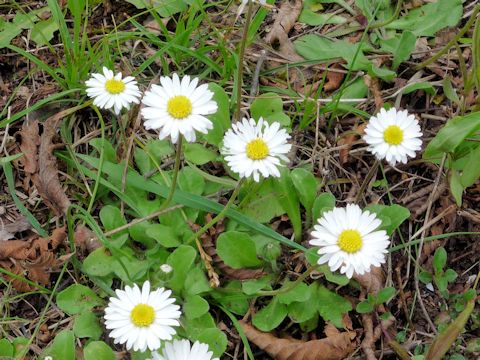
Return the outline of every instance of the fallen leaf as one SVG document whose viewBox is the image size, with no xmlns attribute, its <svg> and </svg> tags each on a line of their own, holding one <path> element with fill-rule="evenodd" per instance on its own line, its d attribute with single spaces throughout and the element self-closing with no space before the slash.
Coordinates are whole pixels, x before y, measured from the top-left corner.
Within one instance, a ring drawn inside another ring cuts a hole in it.
<svg viewBox="0 0 480 360">
<path fill-rule="evenodd" d="M 21 137 L 21 143 L 20 147 L 25 156 L 22 159 L 26 173 L 30 174 L 33 182 L 44 202 L 59 216 L 65 214 L 71 203 L 63 189 L 59 179 L 56 159 L 53 155 L 53 150 L 59 145 L 53 144 L 53 139 L 56 134 L 56 130 L 59 122 L 65 114 L 60 112 L 46 120 L 43 124 L 43 132 L 39 137 L 39 124 L 36 120 L 23 127 L 20 133 Z"/>
<path fill-rule="evenodd" d="M 12 222 L 7 222 L 0 218 L 0 241 L 8 240 L 14 238 L 15 233 L 31 229 L 31 225 L 25 217 L 22 216 Z"/>
<path fill-rule="evenodd" d="M 76 246 L 82 251 L 87 251 L 85 252 L 90 253 L 99 248 L 102 247 L 102 244 L 95 234 L 89 229 L 85 225 L 80 225 L 75 229 L 74 236 L 74 242 Z"/>
<path fill-rule="evenodd" d="M 251 325 L 241 320 L 240 323 L 248 339 L 271 356 L 274 360 L 339 360 L 345 358 L 354 351 L 357 345 L 355 339 L 356 333 L 351 331 L 345 332 L 339 332 L 335 327 L 327 325 L 325 332 L 328 337 L 321 339 L 308 341 L 304 341 L 288 338 L 279 338 L 269 333 L 262 332 L 256 329 Z"/>
<path fill-rule="evenodd" d="M 51 269 L 59 266 L 69 259 L 71 255 L 57 256 L 57 248 L 66 244 L 66 235 L 65 226 L 54 230 L 51 236 L 47 238 L 38 237 L 38 236 L 21 240 L 13 240 L 0 242 L 0 266 L 5 269 L 17 275 L 24 276 L 32 281 L 47 285 L 49 284 L 49 273 Z M 15 278 L 11 278 L 7 275 L 1 274 L 8 281 L 12 281 L 13 286 L 19 291 L 29 291 L 34 288 L 29 285 L 20 279 Z"/>
<path fill-rule="evenodd" d="M 360 125 L 353 128 L 352 133 L 342 137 L 337 141 L 337 145 L 343 147 L 339 151 L 339 158 L 341 165 L 345 164 L 348 160 L 348 156 L 352 146 L 359 138 L 361 134 L 363 134 L 367 125 L 368 124 L 364 123 Z"/>
</svg>

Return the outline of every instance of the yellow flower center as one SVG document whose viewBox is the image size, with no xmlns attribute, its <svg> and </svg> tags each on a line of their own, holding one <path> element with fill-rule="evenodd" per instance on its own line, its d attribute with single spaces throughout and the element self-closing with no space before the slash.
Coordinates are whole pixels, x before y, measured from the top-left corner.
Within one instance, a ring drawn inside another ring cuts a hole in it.
<svg viewBox="0 0 480 360">
<path fill-rule="evenodd" d="M 385 142 L 386 142 L 391 145 L 398 145 L 402 143 L 404 137 L 404 133 L 402 129 L 399 126 L 395 125 L 390 125 L 390 126 L 386 128 L 383 135 Z"/>
<path fill-rule="evenodd" d="M 123 81 L 112 78 L 112 79 L 107 80 L 105 84 L 105 88 L 110 94 L 114 95 L 122 93 L 125 89 L 125 85 Z"/>
<path fill-rule="evenodd" d="M 264 159 L 268 156 L 269 152 L 269 150 L 268 146 L 264 140 L 259 138 L 258 138 L 249 142 L 246 147 L 246 152 L 248 157 L 253 160 L 260 160 Z"/>
<path fill-rule="evenodd" d="M 149 305 L 145 304 L 138 304 L 132 309 L 130 316 L 132 321 L 135 326 L 140 327 L 147 327 L 153 323 L 155 319 L 155 312 L 153 307 Z"/>
<path fill-rule="evenodd" d="M 345 230 L 339 235 L 337 244 L 343 252 L 351 253 L 355 253 L 361 249 L 362 245 L 362 238 L 360 232 L 356 230 Z"/>
<path fill-rule="evenodd" d="M 185 96 L 181 95 L 177 95 L 169 99 L 167 105 L 167 111 L 173 118 L 178 119 L 183 119 L 189 116 L 192 112 L 192 104 L 190 100 Z"/>
</svg>

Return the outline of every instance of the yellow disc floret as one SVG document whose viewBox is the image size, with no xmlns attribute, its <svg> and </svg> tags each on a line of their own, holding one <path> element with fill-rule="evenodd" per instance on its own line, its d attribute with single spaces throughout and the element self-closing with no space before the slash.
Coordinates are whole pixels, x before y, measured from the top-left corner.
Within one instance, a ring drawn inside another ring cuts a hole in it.
<svg viewBox="0 0 480 360">
<path fill-rule="evenodd" d="M 167 105 L 167 111 L 173 118 L 178 119 L 183 119 L 189 116 L 192 112 L 192 104 L 190 100 L 185 96 L 181 95 L 177 95 L 169 99 Z"/>
<path fill-rule="evenodd" d="M 268 146 L 264 140 L 259 138 L 258 138 L 249 142 L 246 147 L 246 153 L 249 158 L 253 160 L 260 160 L 264 159 L 268 156 L 269 152 L 269 150 Z"/>
<path fill-rule="evenodd" d="M 404 133 L 402 129 L 399 126 L 395 125 L 389 125 L 385 130 L 383 134 L 384 139 L 388 144 L 393 145 L 398 145 L 402 143 L 404 137 Z"/>
<path fill-rule="evenodd" d="M 135 326 L 140 327 L 148 327 L 154 322 L 155 318 L 155 311 L 153 307 L 147 304 L 137 304 L 132 310 L 130 316 L 131 320 Z"/>
<path fill-rule="evenodd" d="M 351 230 L 343 230 L 339 236 L 337 244 L 342 251 L 349 253 L 356 253 L 361 249 L 362 245 L 362 239 L 361 235 L 359 231 L 349 229 Z"/>
<path fill-rule="evenodd" d="M 112 79 L 107 80 L 105 83 L 105 88 L 110 94 L 114 95 L 122 93 L 125 89 L 125 84 L 123 81 L 112 78 Z"/>
</svg>

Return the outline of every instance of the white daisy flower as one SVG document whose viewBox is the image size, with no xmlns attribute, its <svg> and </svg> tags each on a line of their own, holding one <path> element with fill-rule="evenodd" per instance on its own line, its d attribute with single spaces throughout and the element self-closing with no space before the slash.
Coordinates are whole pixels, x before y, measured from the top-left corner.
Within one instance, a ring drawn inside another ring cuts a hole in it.
<svg viewBox="0 0 480 360">
<path fill-rule="evenodd" d="M 313 246 L 319 246 L 318 253 L 321 256 L 318 261 L 319 264 L 327 263 L 333 272 L 340 268 L 340 273 L 345 273 L 348 278 L 351 278 L 354 272 L 361 275 L 370 271 L 371 265 L 376 267 L 385 262 L 385 255 L 390 242 L 386 232 L 383 230 L 374 231 L 381 225 L 381 221 L 373 214 L 368 211 L 362 211 L 358 205 L 353 204 L 349 204 L 344 208 L 336 208 L 331 211 L 326 211 L 319 220 L 312 233 L 313 238 L 309 243 Z"/>
<path fill-rule="evenodd" d="M 366 134 L 363 138 L 369 145 L 368 149 L 380 160 L 385 159 L 393 166 L 398 162 L 407 163 L 407 156 L 412 157 L 416 156 L 415 152 L 421 149 L 422 142 L 420 138 L 422 134 L 419 124 L 414 115 L 409 115 L 406 110 L 397 112 L 395 108 L 388 110 L 382 108 L 377 115 L 371 117 L 365 131 Z"/>
<path fill-rule="evenodd" d="M 232 124 L 232 128 L 227 131 L 224 137 L 223 143 L 223 147 L 221 151 L 232 170 L 240 175 L 240 177 L 250 177 L 253 173 L 253 179 L 258 183 L 261 175 L 266 178 L 270 176 L 279 177 L 280 173 L 277 167 L 281 165 L 281 161 L 288 162 L 288 158 L 285 155 L 291 150 L 291 145 L 286 142 L 290 138 L 285 129 L 280 129 L 280 123 L 274 122 L 270 125 L 260 117 L 257 124 L 253 118 L 249 120 L 245 118 L 240 122 Z"/>
<path fill-rule="evenodd" d="M 161 85 L 152 85 L 151 90 L 146 92 L 142 101 L 145 106 L 141 111 L 142 116 L 146 119 L 144 125 L 146 129 L 161 129 L 159 136 L 161 140 L 170 136 L 173 143 L 177 142 L 179 134 L 182 134 L 188 142 L 194 142 L 196 138 L 195 130 L 205 134 L 214 127 L 212 122 L 204 116 L 217 112 L 217 106 L 216 101 L 212 100 L 214 93 L 208 90 L 208 84 L 204 84 L 197 87 L 199 79 L 195 78 L 191 80 L 189 76 L 184 76 L 181 81 L 176 73 L 172 78 L 168 77 L 161 77 L 160 80 Z"/>
<path fill-rule="evenodd" d="M 128 76 L 123 79 L 121 73 L 114 74 L 112 71 L 103 66 L 103 75 L 99 73 L 93 73 L 90 79 L 86 81 L 87 88 L 86 92 L 89 97 L 94 99 L 93 103 L 100 108 L 107 109 L 113 108 L 114 112 L 118 115 L 122 108 L 129 109 L 131 103 L 139 103 L 139 98 L 142 97 L 134 77 Z"/>
<path fill-rule="evenodd" d="M 150 360 L 214 360 L 218 360 L 218 358 L 212 358 L 213 352 L 209 351 L 208 345 L 201 343 L 197 341 L 191 346 L 189 340 L 173 340 L 175 341 L 166 343 L 164 348 L 161 354 L 157 352 L 152 353 L 153 358 Z"/>
<path fill-rule="evenodd" d="M 163 288 L 150 292 L 150 283 L 146 280 L 141 290 L 136 284 L 132 287 L 126 286 L 124 290 L 116 290 L 117 297 L 110 297 L 108 306 L 105 310 L 105 324 L 107 329 L 113 329 L 108 335 L 114 339 L 114 343 L 126 344 L 127 351 L 132 348 L 135 351 L 145 351 L 148 347 L 152 352 L 160 347 L 160 340 L 171 340 L 176 331 L 172 326 L 178 326 L 180 325 L 178 320 L 181 314 L 179 306 L 174 304 L 175 299 L 170 296 L 172 292 Z"/>
</svg>

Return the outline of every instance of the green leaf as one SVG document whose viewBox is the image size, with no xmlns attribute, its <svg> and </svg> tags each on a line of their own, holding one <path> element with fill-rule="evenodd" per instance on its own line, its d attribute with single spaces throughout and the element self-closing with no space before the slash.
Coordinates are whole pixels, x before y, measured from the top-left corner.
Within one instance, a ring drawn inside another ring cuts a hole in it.
<svg viewBox="0 0 480 360">
<path fill-rule="evenodd" d="M 215 291 L 210 294 L 216 301 L 231 312 L 241 316 L 244 316 L 247 312 L 249 308 L 249 297 L 242 294 L 242 283 L 237 280 L 233 280 L 235 281 L 230 281 L 222 288 L 226 291 L 233 291 L 233 294 L 228 292 L 227 293 Z"/>
<path fill-rule="evenodd" d="M 208 328 L 203 331 L 196 336 L 192 339 L 207 344 L 210 351 L 212 351 L 214 356 L 219 357 L 224 353 L 227 347 L 228 342 L 227 337 L 224 332 L 217 328 Z"/>
<path fill-rule="evenodd" d="M 79 338 L 88 338 L 99 339 L 103 332 L 103 330 L 100 325 L 99 320 L 95 314 L 91 312 L 84 312 L 75 318 L 73 329 L 75 336 Z"/>
<path fill-rule="evenodd" d="M 0 339 L 0 358 L 1 356 L 8 357 L 12 357 L 14 354 L 14 348 L 12 344 L 6 339 Z"/>
<path fill-rule="evenodd" d="M 72 284 L 67 288 L 63 291 L 59 292 L 56 298 L 57 306 L 62 310 L 70 315 L 79 314 L 88 311 L 94 307 L 102 304 L 103 302 L 101 298 L 99 298 L 95 292 L 89 288 L 83 285 L 77 284 Z"/>
<path fill-rule="evenodd" d="M 421 271 L 419 274 L 419 279 L 422 283 L 427 284 L 431 283 L 433 280 L 433 275 L 426 271 Z"/>
<path fill-rule="evenodd" d="M 322 10 L 321 3 L 317 0 L 305 0 L 303 8 L 298 21 L 306 24 L 314 26 L 318 26 L 328 24 L 343 24 L 347 22 L 347 19 L 341 16 L 328 13 L 320 13 L 316 11 Z"/>
<path fill-rule="evenodd" d="M 344 314 L 353 309 L 350 302 L 339 295 L 329 290 L 323 286 L 319 286 L 317 293 L 317 308 L 321 317 L 326 321 L 331 321 L 336 327 L 341 328 L 343 327 L 342 319 Z"/>
<path fill-rule="evenodd" d="M 313 207 L 316 195 L 317 189 L 317 180 L 313 174 L 309 171 L 305 169 L 301 168 L 296 168 L 291 171 L 290 176 L 293 184 L 296 190 L 300 200 L 305 209 L 310 212 Z"/>
<path fill-rule="evenodd" d="M 209 90 L 214 93 L 213 99 L 217 104 L 217 112 L 207 117 L 212 121 L 213 125 L 213 129 L 208 132 L 208 134 L 202 135 L 209 143 L 218 146 L 223 140 L 224 135 L 226 131 L 230 128 L 231 124 L 230 113 L 230 103 L 229 98 L 224 89 L 220 86 L 214 83 L 209 83 Z"/>
<path fill-rule="evenodd" d="M 291 120 L 288 115 L 283 112 L 283 102 L 281 98 L 278 94 L 274 93 L 266 93 L 257 97 L 252 103 L 250 107 L 251 114 L 253 119 L 257 120 L 261 117 L 269 123 L 276 122 L 280 123 L 281 126 L 286 127 L 291 127 Z"/>
<path fill-rule="evenodd" d="M 387 287 L 380 290 L 376 296 L 376 301 L 377 305 L 379 305 L 388 302 L 395 294 L 395 288 L 391 287 Z"/>
<path fill-rule="evenodd" d="M 208 292 L 212 290 L 204 272 L 201 268 L 196 267 L 189 272 L 184 285 L 185 290 L 186 294 L 191 295 L 196 295 Z"/>
<path fill-rule="evenodd" d="M 416 40 L 416 36 L 410 31 L 405 31 L 399 36 L 395 36 L 391 38 L 380 42 L 381 46 L 381 50 L 392 53 L 394 56 L 392 67 L 393 69 L 397 69 L 400 64 L 405 61 L 409 59 L 411 54 L 415 48 Z"/>
<path fill-rule="evenodd" d="M 279 193 L 275 187 L 274 183 L 275 179 L 270 178 L 265 180 L 259 185 L 255 184 L 252 186 L 259 186 L 255 192 L 255 196 L 252 196 L 242 210 L 243 213 L 253 219 L 261 223 L 268 223 L 273 218 L 284 214 L 285 210 L 283 204 L 283 200 L 286 194 Z M 242 197 L 242 199 L 246 196 L 251 196 L 251 189 L 245 189 L 249 191 Z"/>
<path fill-rule="evenodd" d="M 173 269 L 173 275 L 169 282 L 169 285 L 172 290 L 176 292 L 180 292 L 184 286 L 185 280 L 190 270 L 193 265 L 196 258 L 196 251 L 193 247 L 185 245 L 181 245 L 168 257 L 167 262 Z"/>
<path fill-rule="evenodd" d="M 209 311 L 209 303 L 204 299 L 201 296 L 195 295 L 189 296 L 184 299 L 184 303 L 182 308 L 184 313 L 186 317 L 190 319 L 194 319 L 199 317 L 203 315 Z"/>
<path fill-rule="evenodd" d="M 457 93 L 452 84 L 451 80 L 449 76 L 446 76 L 443 81 L 442 85 L 443 87 L 443 91 L 447 98 L 458 106 L 460 106 L 460 100 Z"/>
<path fill-rule="evenodd" d="M 311 295 L 311 290 L 308 285 L 304 283 L 300 283 L 293 288 L 284 293 L 282 293 L 276 296 L 279 302 L 287 305 L 293 302 L 303 302 L 309 299 Z M 293 282 L 289 281 L 285 281 L 281 289 L 287 289 L 291 288 Z"/>
<path fill-rule="evenodd" d="M 324 212 L 332 210 L 335 206 L 335 202 L 336 200 L 334 196 L 330 193 L 322 193 L 315 199 L 312 210 L 312 217 L 314 221 L 315 221 L 321 218 Z"/>
<path fill-rule="evenodd" d="M 454 152 L 457 147 L 464 141 L 464 139 L 474 134 L 475 132 L 480 131 L 480 112 L 474 112 L 464 116 L 458 116 L 448 121 L 447 123 L 428 144 L 422 157 L 427 160 L 438 159 L 442 157 L 443 153 L 449 153 Z"/>
<path fill-rule="evenodd" d="M 364 46 L 360 43 L 354 44 L 344 40 L 335 41 L 312 34 L 299 37 L 294 43 L 295 50 L 307 60 L 323 61 L 343 58 L 347 63 L 347 68 L 353 71 L 364 70 L 368 70 L 371 64 L 369 60 L 365 56 L 362 50 L 357 51 L 359 46 Z"/>
<path fill-rule="evenodd" d="M 300 211 L 300 203 L 291 178 L 289 172 L 288 168 L 281 168 L 280 172 L 281 174 L 280 178 L 276 179 L 274 182 L 274 186 L 277 192 L 284 195 L 283 206 L 286 211 L 288 215 L 289 219 L 293 226 L 295 239 L 297 242 L 301 242 L 302 232 L 302 223 Z"/>
<path fill-rule="evenodd" d="M 188 8 L 186 1 L 182 0 L 125 0 L 140 9 L 151 8 L 156 10 L 160 16 L 166 18 L 183 11 Z"/>
<path fill-rule="evenodd" d="M 418 90 L 422 90 L 429 94 L 433 94 L 435 93 L 435 89 L 431 83 L 429 82 L 415 82 L 411 84 L 404 87 L 401 92 L 405 95 L 413 92 Z"/>
<path fill-rule="evenodd" d="M 43 356 L 50 356 L 54 359 L 71 360 L 75 360 L 75 340 L 74 336 L 73 331 L 67 330 L 61 330 L 55 337 L 51 346 L 44 352 Z"/>
<path fill-rule="evenodd" d="M 39 46 L 44 46 L 48 44 L 53 37 L 55 32 L 59 29 L 58 24 L 53 16 L 52 18 L 45 20 L 40 21 L 36 23 L 32 29 L 31 34 L 31 39 Z"/>
<path fill-rule="evenodd" d="M 461 181 L 461 177 L 458 171 L 454 170 L 450 170 L 450 179 L 449 183 L 451 192 L 456 201 L 457 206 L 461 207 L 462 203 L 462 199 L 464 188 Z"/>
<path fill-rule="evenodd" d="M 318 315 L 315 300 L 313 296 L 305 302 L 294 302 L 288 305 L 288 315 L 294 322 L 298 323 L 302 323 L 308 321 L 313 318 L 318 319 Z"/>
<path fill-rule="evenodd" d="M 215 151 L 207 148 L 201 144 L 195 143 L 186 143 L 184 149 L 184 153 L 185 159 L 197 165 L 203 165 L 207 163 L 216 159 L 218 155 Z"/>
<path fill-rule="evenodd" d="M 443 246 L 436 249 L 433 259 L 432 263 L 435 271 L 435 274 L 440 274 L 442 273 L 447 261 L 447 253 Z"/>
<path fill-rule="evenodd" d="M 287 315 L 287 305 L 280 303 L 275 296 L 267 306 L 263 308 L 254 315 L 252 319 L 252 324 L 257 328 L 262 331 L 267 332 L 272 330 L 279 326 L 284 319 Z"/>
<path fill-rule="evenodd" d="M 271 289 L 270 282 L 271 284 L 272 278 L 269 276 L 265 276 L 258 279 L 254 279 L 245 281 L 242 282 L 242 290 L 244 294 L 248 295 L 252 295 L 263 289 Z"/>
<path fill-rule="evenodd" d="M 369 313 L 373 311 L 374 310 L 374 306 L 367 300 L 364 300 L 357 304 L 356 309 L 357 312 L 361 314 L 365 313 Z"/>
<path fill-rule="evenodd" d="M 220 235 L 217 240 L 217 253 L 220 257 L 227 265 L 236 269 L 255 267 L 261 266 L 261 261 L 257 258 L 255 244 L 249 235 L 245 233 L 236 231 L 228 231 L 230 232 L 225 232 Z"/>
<path fill-rule="evenodd" d="M 106 231 L 114 230 L 126 224 L 127 223 L 121 212 L 119 208 L 111 205 L 107 205 L 102 208 L 99 215 L 102 223 Z M 128 239 L 128 230 L 126 229 L 112 235 L 111 238 L 112 239 L 111 244 L 118 248 L 122 247 Z"/>
<path fill-rule="evenodd" d="M 202 194 L 205 188 L 205 179 L 193 169 L 189 167 L 185 167 L 179 172 L 178 179 L 178 184 L 181 190 L 187 192 L 198 195 Z"/>
<path fill-rule="evenodd" d="M 478 166 L 480 157 L 480 144 L 466 156 L 466 163 L 462 172 L 460 176 L 460 181 L 461 185 L 465 188 L 472 186 L 476 182 L 480 176 L 480 166 Z"/>
<path fill-rule="evenodd" d="M 166 248 L 171 248 L 178 247 L 181 243 L 175 233 L 171 227 L 160 224 L 150 224 L 146 229 L 146 234 L 151 237 L 155 239 L 159 244 Z"/>
<path fill-rule="evenodd" d="M 410 217 L 410 211 L 406 208 L 396 204 L 388 206 L 384 205 L 377 204 L 373 204 L 366 207 L 365 210 L 368 210 L 376 214 L 378 218 L 382 221 L 382 225 L 378 228 L 386 231 L 388 235 L 392 235 L 395 230 L 407 219 Z"/>
<path fill-rule="evenodd" d="M 449 268 L 445 271 L 444 275 L 448 282 L 452 282 L 455 281 L 458 275 L 454 270 Z"/>
<path fill-rule="evenodd" d="M 97 249 L 90 253 L 84 261 L 82 270 L 87 274 L 91 276 L 97 276 L 101 277 L 109 275 L 113 272 L 112 266 L 115 261 L 112 256 L 107 253 L 107 249 L 103 247 Z"/>
<path fill-rule="evenodd" d="M 438 31 L 446 27 L 453 27 L 457 25 L 460 20 L 463 13 L 462 0 L 439 0 L 433 3 L 430 3 L 409 11 L 407 15 L 387 24 L 385 27 L 391 29 L 411 30 L 416 36 L 432 36 Z"/>
<path fill-rule="evenodd" d="M 94 341 L 87 344 L 84 349 L 84 360 L 115 360 L 116 358 L 114 351 L 103 341 Z"/>
</svg>

